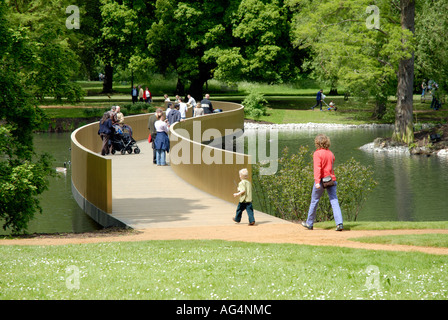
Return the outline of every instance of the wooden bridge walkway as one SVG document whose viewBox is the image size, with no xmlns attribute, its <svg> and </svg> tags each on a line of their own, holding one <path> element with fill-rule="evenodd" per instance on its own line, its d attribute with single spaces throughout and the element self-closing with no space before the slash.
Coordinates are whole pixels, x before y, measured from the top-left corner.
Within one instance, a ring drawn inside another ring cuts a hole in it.
<svg viewBox="0 0 448 320">
<path fill-rule="evenodd" d="M 189 184 L 177 176 L 169 166 L 157 166 L 152 163 L 152 149 L 149 143 L 145 140 L 136 142 L 141 150 L 140 154 L 128 154 L 122 155 L 118 153 L 110 157 L 112 161 L 112 216 L 134 229 L 163 228 L 207 226 L 228 226 L 236 223 L 232 221 L 237 205 L 215 197 Z M 283 220 L 255 210 L 256 224 L 278 223 L 290 223 Z M 247 216 L 244 212 L 241 223 L 248 223 Z M 167 162 L 169 165 L 169 154 L 167 154 Z M 236 178 L 239 173 L 235 173 Z"/>
</svg>

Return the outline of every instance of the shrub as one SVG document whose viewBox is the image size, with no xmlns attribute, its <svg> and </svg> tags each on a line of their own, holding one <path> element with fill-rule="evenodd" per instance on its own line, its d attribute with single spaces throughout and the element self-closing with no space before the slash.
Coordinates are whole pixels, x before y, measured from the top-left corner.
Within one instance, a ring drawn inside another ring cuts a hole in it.
<svg viewBox="0 0 448 320">
<path fill-rule="evenodd" d="M 0 219 L 4 230 L 9 229 L 15 234 L 26 232 L 29 223 L 33 218 L 36 212 L 42 212 L 39 202 L 39 197 L 48 187 L 48 177 L 53 174 L 51 163 L 52 159 L 49 154 L 42 154 L 34 159 L 21 157 L 17 150 L 21 147 L 19 140 L 14 137 L 11 133 L 13 131 L 12 127 L 6 125 L 0 127 Z"/>
<path fill-rule="evenodd" d="M 268 103 L 263 94 L 256 92 L 250 92 L 249 94 L 242 103 L 244 107 L 245 115 L 251 117 L 255 119 L 259 119 L 262 115 L 266 115 L 266 111 Z"/>
<path fill-rule="evenodd" d="M 122 110 L 126 110 L 129 115 L 134 114 L 138 114 L 142 113 L 142 110 L 148 110 L 148 107 L 149 109 L 151 105 L 147 103 L 143 102 L 138 102 L 136 103 L 132 104 L 127 104 L 123 105 Z"/>
<path fill-rule="evenodd" d="M 83 109 L 83 113 L 85 117 L 102 117 L 104 113 L 105 112 L 111 109 L 109 108 L 105 107 L 107 108 L 89 108 Z"/>
<path fill-rule="evenodd" d="M 262 211 L 287 220 L 305 220 L 307 217 L 311 196 L 312 187 L 314 182 L 312 157 L 308 148 L 302 146 L 297 154 L 290 154 L 288 148 L 284 149 L 278 163 L 279 169 L 275 175 L 260 175 L 259 171 L 263 164 L 258 163 L 252 167 L 253 176 L 254 195 L 258 201 Z M 368 195 L 377 183 L 372 179 L 373 173 L 370 167 L 363 166 L 353 158 L 334 168 L 338 183 L 337 192 L 342 212 L 345 219 L 351 221 L 355 221 Z M 321 197 L 317 211 L 316 222 L 333 220 L 333 214 L 327 193 Z"/>
</svg>

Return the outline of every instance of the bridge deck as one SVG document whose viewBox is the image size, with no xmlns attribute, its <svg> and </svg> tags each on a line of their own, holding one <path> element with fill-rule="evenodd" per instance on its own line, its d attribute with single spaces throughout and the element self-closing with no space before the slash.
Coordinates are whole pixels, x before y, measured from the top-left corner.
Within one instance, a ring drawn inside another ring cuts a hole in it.
<svg viewBox="0 0 448 320">
<path fill-rule="evenodd" d="M 235 224 L 232 220 L 236 209 L 236 205 L 220 199 L 198 189 L 177 176 L 169 166 L 157 166 L 152 163 L 152 150 L 150 144 L 146 141 L 138 141 L 137 144 L 141 150 L 140 154 L 128 154 L 122 155 L 118 153 L 110 157 L 112 158 L 112 216 L 134 229 L 185 227 L 198 226 L 218 226 Z M 290 223 L 283 220 L 255 210 L 255 219 L 257 224 L 276 223 Z M 247 214 L 243 213 L 242 223 L 248 223 Z M 169 153 L 167 159 L 169 164 Z"/>
</svg>

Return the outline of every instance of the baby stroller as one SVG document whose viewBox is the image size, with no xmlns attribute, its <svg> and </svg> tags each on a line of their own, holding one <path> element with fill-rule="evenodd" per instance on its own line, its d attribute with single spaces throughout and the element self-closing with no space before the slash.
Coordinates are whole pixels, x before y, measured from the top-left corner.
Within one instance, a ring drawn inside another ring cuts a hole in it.
<svg viewBox="0 0 448 320">
<path fill-rule="evenodd" d="M 117 125 L 114 125 L 115 132 L 112 136 L 110 141 L 113 147 L 112 150 L 112 154 L 115 154 L 115 152 L 120 151 L 123 156 L 127 151 L 130 155 L 133 150 L 135 154 L 139 154 L 140 150 L 132 136 L 132 130 L 130 126 L 124 125 L 121 127 Z"/>
</svg>

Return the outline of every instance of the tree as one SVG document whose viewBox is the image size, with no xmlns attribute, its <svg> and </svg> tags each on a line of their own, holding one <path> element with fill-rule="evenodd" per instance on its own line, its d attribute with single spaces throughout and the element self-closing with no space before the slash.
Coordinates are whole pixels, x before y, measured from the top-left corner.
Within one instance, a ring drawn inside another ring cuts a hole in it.
<svg viewBox="0 0 448 320">
<path fill-rule="evenodd" d="M 100 8 L 101 14 L 101 37 L 98 42 L 100 58 L 105 65 L 105 78 L 103 84 L 103 93 L 108 93 L 112 92 L 114 67 L 120 66 L 127 68 L 135 69 L 135 65 L 141 65 L 140 59 L 135 58 L 145 54 L 147 44 L 145 41 L 145 31 L 149 23 L 149 17 L 151 17 L 153 9 L 153 5 L 152 1 L 136 0 L 126 0 L 122 1 L 110 0 L 100 0 L 101 4 Z"/>
<path fill-rule="evenodd" d="M 209 0 L 201 1 L 189 0 L 179 1 L 157 0 L 155 8 L 155 19 L 149 29 L 147 34 L 149 65 L 154 71 L 165 74 L 174 71 L 178 76 L 177 94 L 185 95 L 185 86 L 189 85 L 189 93 L 197 99 L 201 98 L 204 83 L 213 77 L 213 71 L 216 66 L 214 59 L 209 59 L 205 56 L 207 51 L 216 47 L 228 47 L 232 41 L 230 24 L 231 14 L 236 8 L 238 0 Z"/>
<path fill-rule="evenodd" d="M 21 62 L 24 68 L 18 70 L 22 82 L 32 96 L 42 100 L 46 96 L 53 96 L 59 101 L 66 97 L 69 101 L 78 101 L 84 96 L 80 86 L 72 80 L 78 72 L 79 65 L 77 56 L 70 46 L 68 41 L 65 11 L 68 1 L 58 1 L 54 0 L 44 2 L 35 0 L 9 2 L 8 18 L 15 27 L 13 36 L 27 39 L 22 43 L 27 47 L 21 52 L 26 54 Z"/>
<path fill-rule="evenodd" d="M 290 23 L 291 13 L 281 0 L 242 0 L 235 11 L 231 14 L 232 42 L 221 44 L 205 52 L 206 59 L 214 61 L 218 66 L 214 69 L 214 77 L 232 83 L 243 80 L 273 83 L 280 83 L 296 78 L 299 72 L 304 53 L 293 49 L 290 37 Z"/>
<path fill-rule="evenodd" d="M 413 45 L 408 43 L 413 39 L 405 36 L 401 39 L 404 47 L 403 51 L 406 55 L 401 58 L 399 64 L 396 113 L 394 130 L 392 138 L 397 141 L 409 144 L 414 141 L 413 120 L 413 92 L 414 70 L 414 58 Z M 415 0 L 400 0 L 401 18 L 401 25 L 403 30 L 409 32 L 414 33 Z"/>
<path fill-rule="evenodd" d="M 31 70 L 32 65 L 33 49 L 34 43 L 27 37 L 25 28 L 12 26 L 7 18 L 11 18 L 11 13 L 4 0 L 0 0 L 0 93 L 0 121 L 2 125 L 0 129 L 0 217 L 4 222 L 3 229 L 10 228 L 15 233 L 24 231 L 36 211 L 40 211 L 38 196 L 47 188 L 48 184 L 47 178 L 51 172 L 49 155 L 36 155 L 33 150 L 32 135 L 33 130 L 39 122 L 39 110 L 33 103 L 33 98 L 25 88 L 24 82 L 27 81 L 23 70 Z"/>
<path fill-rule="evenodd" d="M 312 52 L 312 57 L 307 63 L 317 78 L 333 87 L 339 85 L 344 87 L 353 95 L 360 97 L 374 97 L 376 107 L 374 113 L 375 117 L 381 118 L 385 111 L 387 97 L 394 94 L 393 84 L 397 82 L 399 61 L 408 56 L 411 42 L 402 42 L 402 39 L 409 39 L 411 36 L 408 31 L 402 29 L 399 20 L 400 12 L 394 5 L 394 1 L 376 1 L 379 11 L 379 17 L 370 17 L 374 14 L 368 9 L 371 3 L 367 0 L 339 1 L 316 1 L 290 0 L 288 4 L 294 13 L 292 30 L 294 44 L 299 48 L 309 48 Z M 378 19 L 378 24 L 372 23 L 371 18 Z"/>
<path fill-rule="evenodd" d="M 419 6 L 418 11 L 416 7 L 415 28 L 416 40 L 415 65 L 416 79 L 419 79 L 418 85 L 424 80 L 428 81 L 433 78 L 440 86 L 440 90 L 448 91 L 448 77 L 445 76 L 448 74 L 448 33 L 445 31 L 448 30 L 448 21 L 445 16 L 448 9 L 448 0 L 437 0 L 425 2 Z"/>
<path fill-rule="evenodd" d="M 377 17 L 382 22 L 377 24 L 369 23 L 369 16 L 366 17 L 366 9 L 371 8 L 368 0 L 339 1 L 335 0 L 322 2 L 318 1 L 290 0 L 289 4 L 295 12 L 294 19 L 294 28 L 295 44 L 300 47 L 310 47 L 315 55 L 312 61 L 313 68 L 321 78 L 329 80 L 332 84 L 337 83 L 346 87 L 352 92 L 358 95 L 373 96 L 376 102 L 375 116 L 380 117 L 384 114 L 387 97 L 390 93 L 391 84 L 397 81 L 397 97 L 395 129 L 393 135 L 393 139 L 407 143 L 413 142 L 412 102 L 413 68 L 415 1 L 377 1 L 374 8 L 379 10 Z"/>
</svg>

